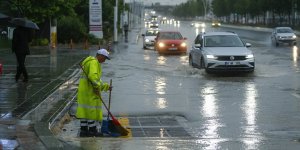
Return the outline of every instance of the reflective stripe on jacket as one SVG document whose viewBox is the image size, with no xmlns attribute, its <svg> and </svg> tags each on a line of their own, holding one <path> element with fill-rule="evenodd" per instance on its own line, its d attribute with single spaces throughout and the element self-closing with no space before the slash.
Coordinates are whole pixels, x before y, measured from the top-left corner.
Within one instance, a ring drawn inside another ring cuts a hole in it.
<svg viewBox="0 0 300 150">
<path fill-rule="evenodd" d="M 101 79 L 102 71 L 101 65 L 95 57 L 89 56 L 84 60 L 81 64 L 83 68 L 84 72 L 81 73 L 81 77 L 79 81 L 78 93 L 77 98 L 78 105 L 77 108 L 76 117 L 79 118 L 85 119 L 92 120 L 102 121 L 102 102 L 100 101 L 100 97 L 94 91 L 94 89 L 99 89 L 99 95 L 101 91 L 107 91 L 109 87 L 108 83 L 104 83 Z M 85 74 L 85 72 L 88 76 L 88 79 Z"/>
</svg>

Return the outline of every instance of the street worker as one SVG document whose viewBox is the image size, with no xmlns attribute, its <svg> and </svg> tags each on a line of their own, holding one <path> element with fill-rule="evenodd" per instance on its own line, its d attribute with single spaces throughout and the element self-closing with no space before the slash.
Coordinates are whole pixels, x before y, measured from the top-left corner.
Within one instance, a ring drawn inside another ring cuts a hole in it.
<svg viewBox="0 0 300 150">
<path fill-rule="evenodd" d="M 97 125 L 100 124 L 100 127 L 103 119 L 102 112 L 101 91 L 107 91 L 112 89 L 109 84 L 101 80 L 102 70 L 101 64 L 107 59 L 110 60 L 108 52 L 106 49 L 101 49 L 97 51 L 97 52 L 95 57 L 91 56 L 87 57 L 80 63 L 82 71 L 81 77 L 79 81 L 77 100 L 78 104 L 77 108 L 76 117 L 80 119 L 80 137 L 100 137 L 104 135 L 97 129 Z"/>
<path fill-rule="evenodd" d="M 32 34 L 31 29 L 20 26 L 19 26 L 13 31 L 12 48 L 12 52 L 14 52 L 16 56 L 17 62 L 17 69 L 15 77 L 15 81 L 18 82 L 19 79 L 22 74 L 23 74 L 23 82 L 28 82 L 28 75 L 27 71 L 25 67 L 25 63 L 26 55 L 29 55 L 30 53 L 29 48 L 29 44 L 32 40 Z"/>
</svg>

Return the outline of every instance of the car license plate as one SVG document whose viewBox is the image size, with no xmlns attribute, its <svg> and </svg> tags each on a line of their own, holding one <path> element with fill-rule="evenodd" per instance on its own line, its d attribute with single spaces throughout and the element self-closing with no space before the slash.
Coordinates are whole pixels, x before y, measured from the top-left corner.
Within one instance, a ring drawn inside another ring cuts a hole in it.
<svg viewBox="0 0 300 150">
<path fill-rule="evenodd" d="M 177 47 L 172 47 L 174 48 L 170 48 L 167 50 L 177 50 Z"/>
<path fill-rule="evenodd" d="M 240 65 L 240 62 L 237 62 L 231 61 L 229 62 L 225 62 L 225 65 L 229 66 L 234 65 Z"/>
</svg>

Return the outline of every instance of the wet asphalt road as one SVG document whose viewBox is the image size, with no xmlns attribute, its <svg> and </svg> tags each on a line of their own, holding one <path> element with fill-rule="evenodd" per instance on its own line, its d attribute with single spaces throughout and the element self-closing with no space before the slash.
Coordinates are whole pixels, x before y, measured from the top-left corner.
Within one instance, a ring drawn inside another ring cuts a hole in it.
<svg viewBox="0 0 300 150">
<path fill-rule="evenodd" d="M 246 41 L 252 44 L 252 49 L 256 58 L 256 71 L 252 74 L 208 75 L 204 71 L 188 66 L 188 55 L 159 55 L 151 49 L 143 50 L 141 37 L 136 38 L 144 30 L 135 29 L 131 30 L 129 43 L 120 42 L 115 51 L 111 53 L 112 59 L 103 65 L 103 81 L 113 79 L 112 106 L 112 112 L 116 115 L 131 118 L 146 117 L 150 118 L 164 116 L 175 118 L 180 126 L 184 128 L 189 137 L 182 137 L 178 136 L 166 137 L 162 132 L 158 132 L 157 136 L 143 138 L 136 136 L 121 139 L 103 138 L 83 139 L 77 138 L 78 123 L 76 119 L 65 125 L 66 130 L 57 136 L 67 143 L 86 149 L 159 149 L 167 150 L 172 149 L 300 149 L 300 119 L 299 52 L 298 47 L 282 46 L 276 47 L 271 44 L 269 32 L 258 32 L 226 27 L 215 29 L 208 27 L 205 31 L 228 30 L 236 32 Z M 5 63 L 5 75 L 1 76 L 0 89 L 0 99 L 15 99 L 15 101 L 1 101 L 1 108 L 0 113 L 2 118 L 21 117 L 27 112 L 36 106 L 58 85 L 64 82 L 68 75 L 77 68 L 73 66 L 83 57 L 89 55 L 94 55 L 95 51 L 91 51 L 63 49 L 51 54 L 47 49 L 32 50 L 32 55 L 28 57 L 27 64 L 30 80 L 28 84 L 14 83 L 15 63 L 15 57 L 8 51 L 1 51 L 1 61 Z M 161 25 L 162 29 L 182 31 L 183 36 L 188 37 L 188 43 L 192 42 L 199 31 L 189 26 L 188 22 L 182 22 L 179 28 L 172 25 Z M 169 126 L 159 127 L 162 131 Z M 102 95 L 107 99 L 107 93 Z"/>
<path fill-rule="evenodd" d="M 151 49 L 143 50 L 141 37 L 134 38 L 144 32 L 137 29 L 131 30 L 129 43 L 119 43 L 118 48 L 112 54 L 112 60 L 106 62 L 103 66 L 104 75 L 103 80 L 113 79 L 112 104 L 112 111 L 116 116 L 131 117 L 175 116 L 180 125 L 191 135 L 187 138 L 173 137 L 167 139 L 162 133 L 156 137 L 133 137 L 125 139 L 81 139 L 76 137 L 78 124 L 75 120 L 65 125 L 66 130 L 74 130 L 69 132 L 63 132 L 57 136 L 70 144 L 87 149 L 103 148 L 116 149 L 161 149 L 165 150 L 174 149 L 272 149 L 300 149 L 300 96 L 299 51 L 297 47 L 284 46 L 276 47 L 270 44 L 270 32 L 261 32 L 242 30 L 226 27 L 215 29 L 208 27 L 206 31 L 219 30 L 226 31 L 230 30 L 239 34 L 243 40 L 252 44 L 251 50 L 253 50 L 256 60 L 256 68 L 254 74 L 231 74 L 207 75 L 205 71 L 193 68 L 188 65 L 188 55 L 160 55 Z M 197 31 L 189 26 L 189 22 L 182 22 L 179 28 L 171 25 L 161 25 L 161 29 L 178 30 L 188 39 L 189 43 L 193 42 Z M 107 93 L 102 96 L 107 97 Z"/>
</svg>

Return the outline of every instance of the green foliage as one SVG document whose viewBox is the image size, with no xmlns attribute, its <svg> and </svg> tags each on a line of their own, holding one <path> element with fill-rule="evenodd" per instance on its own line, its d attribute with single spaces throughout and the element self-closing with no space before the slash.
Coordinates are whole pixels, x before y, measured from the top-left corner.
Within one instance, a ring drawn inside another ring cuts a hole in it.
<svg viewBox="0 0 300 150">
<path fill-rule="evenodd" d="M 0 37 L 0 48 L 10 48 L 11 46 L 11 40 L 8 40 L 10 39 Z"/>
<path fill-rule="evenodd" d="M 72 36 L 73 42 L 82 40 L 86 38 L 89 24 L 89 0 L 0 0 L 0 7 L 1 13 L 4 13 L 12 17 L 25 17 L 37 23 L 40 27 L 40 34 L 44 33 L 49 30 L 49 26 L 44 25 L 48 24 L 50 19 L 58 18 L 58 30 L 58 41 L 60 42 L 69 41 Z M 103 29 L 104 34 L 104 38 L 110 38 L 113 30 L 113 26 L 114 10 L 115 0 L 102 0 L 102 21 L 107 23 Z M 123 0 L 119 0 L 119 17 L 123 9 Z M 41 37 L 38 34 L 37 37 Z M 66 27 L 62 26 L 66 25 Z M 73 32 L 66 32 L 71 31 Z"/>
<path fill-rule="evenodd" d="M 33 39 L 33 42 L 32 40 L 31 45 L 36 46 L 45 46 L 49 45 L 49 40 L 46 38 L 36 38 L 38 39 Z"/>
<path fill-rule="evenodd" d="M 177 6 L 176 7 L 173 11 L 173 15 L 179 17 L 185 17 L 183 18 L 189 17 L 202 16 L 206 13 L 204 13 L 205 9 L 204 8 L 204 4 L 202 0 L 189 0 L 185 3 L 183 3 Z M 205 8 L 208 9 L 210 8 Z M 208 0 L 204 0 L 206 1 Z M 207 9 L 206 11 L 208 11 Z"/>
<path fill-rule="evenodd" d="M 57 33 L 58 41 L 58 42 L 63 43 L 64 43 L 67 41 L 73 40 L 73 42 L 80 42 L 84 40 L 87 36 L 87 28 L 82 21 L 75 17 L 61 17 L 58 21 Z"/>
<path fill-rule="evenodd" d="M 99 39 L 97 38 L 92 34 L 88 34 L 87 39 L 89 43 L 94 45 L 99 44 Z"/>
<path fill-rule="evenodd" d="M 9 12 L 8 14 L 14 17 L 26 17 L 36 22 L 37 23 L 42 23 L 49 19 L 53 17 L 58 17 L 67 15 L 68 16 L 75 16 L 76 14 L 74 10 L 74 7 L 79 4 L 80 0 L 8 0 L 10 1 L 6 1 L 0 2 L 1 8 L 0 6 L 0 11 L 2 8 Z M 8 10 L 7 10 L 8 9 L 3 7 L 5 6 L 12 9 Z"/>
</svg>

